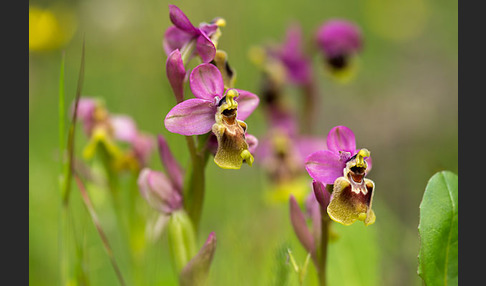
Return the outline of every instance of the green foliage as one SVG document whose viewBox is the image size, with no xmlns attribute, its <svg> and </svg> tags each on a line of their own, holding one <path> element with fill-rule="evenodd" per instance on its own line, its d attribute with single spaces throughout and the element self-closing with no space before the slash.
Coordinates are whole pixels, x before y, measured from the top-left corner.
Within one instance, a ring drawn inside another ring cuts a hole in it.
<svg viewBox="0 0 486 286">
<path fill-rule="evenodd" d="M 419 262 L 418 273 L 422 278 L 426 285 L 458 285 L 458 176 L 450 171 L 442 171 L 435 174 L 429 181 L 426 187 L 422 201 L 420 205 L 420 221 L 418 229 L 420 234 L 421 244 L 419 256 Z"/>
<path fill-rule="evenodd" d="M 366 226 L 356 223 L 350 226 L 346 226 L 336 223 L 331 224 L 331 231 L 336 232 L 338 236 L 335 241 L 331 241 L 328 247 L 328 260 L 327 264 L 328 282 L 329 285 L 349 285 L 358 286 L 381 285 L 379 278 L 379 271 L 380 267 L 379 262 L 380 256 L 380 251 L 377 242 L 376 232 L 379 225 L 379 215 L 377 212 L 377 220 L 375 224 L 370 226 Z"/>
</svg>

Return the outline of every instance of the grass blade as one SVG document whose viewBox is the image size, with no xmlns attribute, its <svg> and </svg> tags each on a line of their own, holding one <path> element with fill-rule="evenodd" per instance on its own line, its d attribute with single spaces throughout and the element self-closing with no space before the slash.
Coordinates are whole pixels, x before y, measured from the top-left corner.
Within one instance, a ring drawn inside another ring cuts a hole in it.
<svg viewBox="0 0 486 286">
<path fill-rule="evenodd" d="M 83 41 L 80 70 L 77 85 L 77 89 L 75 99 L 75 103 L 68 136 L 67 148 L 68 154 L 68 160 L 65 166 L 65 172 L 63 190 L 62 194 L 63 200 L 63 204 L 67 205 L 69 202 L 70 188 L 72 176 L 73 168 L 74 146 L 74 141 L 75 129 L 77 117 L 77 111 L 80 95 L 81 97 L 82 87 L 84 79 L 85 55 L 85 41 Z"/>
<path fill-rule="evenodd" d="M 115 271 L 117 277 L 121 285 L 126 285 L 121 272 L 117 264 L 107 237 L 100 223 L 97 215 L 92 204 L 85 187 L 83 183 L 79 177 L 75 174 L 74 176 L 78 187 L 82 196 L 85 205 L 97 230 L 107 254 Z"/>
</svg>

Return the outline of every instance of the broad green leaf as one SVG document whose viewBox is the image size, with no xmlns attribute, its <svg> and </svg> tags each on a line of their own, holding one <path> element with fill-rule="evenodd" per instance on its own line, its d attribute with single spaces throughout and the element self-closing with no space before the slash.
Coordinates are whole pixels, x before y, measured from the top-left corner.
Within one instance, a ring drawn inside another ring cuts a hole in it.
<svg viewBox="0 0 486 286">
<path fill-rule="evenodd" d="M 418 272 L 427 286 L 440 285 L 458 285 L 458 176 L 450 171 L 441 171 L 432 176 L 427 185 L 425 191 L 420 207 L 420 221 L 418 229 L 420 234 L 421 244 L 419 255 L 419 263 Z"/>
</svg>

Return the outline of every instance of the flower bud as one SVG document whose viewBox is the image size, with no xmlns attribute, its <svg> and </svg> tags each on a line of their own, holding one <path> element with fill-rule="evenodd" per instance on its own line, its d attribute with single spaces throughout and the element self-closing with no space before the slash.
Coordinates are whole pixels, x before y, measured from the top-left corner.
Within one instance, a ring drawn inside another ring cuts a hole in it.
<svg viewBox="0 0 486 286">
<path fill-rule="evenodd" d="M 187 264 L 182 270 L 179 276 L 180 284 L 184 286 L 199 286 L 206 285 L 207 278 L 209 274 L 210 267 L 214 254 L 216 247 L 216 237 L 214 232 L 211 232 L 207 239 L 205 243 L 199 251 Z"/>
</svg>

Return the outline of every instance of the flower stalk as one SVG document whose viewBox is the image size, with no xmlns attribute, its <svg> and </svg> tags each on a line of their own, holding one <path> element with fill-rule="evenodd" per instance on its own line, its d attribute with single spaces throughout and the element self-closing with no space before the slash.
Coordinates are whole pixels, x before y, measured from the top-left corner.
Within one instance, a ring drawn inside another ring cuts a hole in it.
<svg viewBox="0 0 486 286">
<path fill-rule="evenodd" d="M 329 236 L 329 224 L 330 220 L 327 214 L 327 210 L 321 207 L 320 206 L 321 220 L 321 233 L 320 246 L 318 250 L 319 267 L 318 271 L 319 285 L 323 286 L 327 285 L 326 282 L 327 277 L 326 272 L 327 253 Z"/>
</svg>

